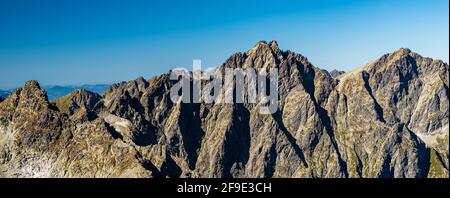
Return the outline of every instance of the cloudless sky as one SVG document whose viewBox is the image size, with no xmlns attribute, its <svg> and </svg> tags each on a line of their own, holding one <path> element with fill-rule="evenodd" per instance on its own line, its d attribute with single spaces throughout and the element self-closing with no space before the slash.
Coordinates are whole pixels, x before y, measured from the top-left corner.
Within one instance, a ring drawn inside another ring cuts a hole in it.
<svg viewBox="0 0 450 198">
<path fill-rule="evenodd" d="M 147 78 L 160 74 L 176 67 L 191 67 L 193 59 L 201 59 L 204 67 L 216 67 L 234 53 L 247 51 L 259 40 L 277 40 L 280 47 L 285 50 L 289 49 L 305 56 L 316 66 L 329 70 L 336 69 L 348 71 L 358 67 L 386 53 L 394 51 L 402 47 L 408 47 L 424 56 L 449 61 L 449 0 L 296 0 L 273 1 L 241 0 L 190 1 L 176 0 L 156 1 L 118 0 L 0 0 L 0 89 L 6 89 L 22 86 L 26 80 L 35 79 L 46 85 L 63 85 L 109 83 L 134 79 L 140 76 Z"/>
</svg>

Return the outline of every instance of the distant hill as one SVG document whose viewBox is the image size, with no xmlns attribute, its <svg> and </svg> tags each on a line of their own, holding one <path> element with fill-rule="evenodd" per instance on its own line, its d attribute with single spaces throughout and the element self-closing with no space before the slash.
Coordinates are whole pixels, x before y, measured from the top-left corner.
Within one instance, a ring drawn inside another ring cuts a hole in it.
<svg viewBox="0 0 450 198">
<path fill-rule="evenodd" d="M 78 89 L 83 89 L 96 93 L 101 94 L 99 95 L 103 94 L 110 85 L 103 84 L 100 84 L 96 85 L 91 85 L 71 86 L 43 86 L 43 88 L 47 93 L 49 100 L 53 100 L 66 95 L 73 92 Z"/>
<path fill-rule="evenodd" d="M 49 100 L 53 100 L 66 95 L 73 92 L 78 89 L 83 89 L 102 95 L 110 85 L 104 84 L 98 84 L 96 85 L 84 85 L 76 86 L 78 85 L 70 86 L 58 86 L 60 85 L 44 86 L 42 87 L 47 93 Z M 8 97 L 8 96 L 13 89 L 9 90 L 0 90 L 0 97 L 4 98 Z"/>
<path fill-rule="evenodd" d="M 0 96 L 1 98 L 5 98 L 11 93 L 9 91 L 1 90 L 0 91 Z"/>
</svg>

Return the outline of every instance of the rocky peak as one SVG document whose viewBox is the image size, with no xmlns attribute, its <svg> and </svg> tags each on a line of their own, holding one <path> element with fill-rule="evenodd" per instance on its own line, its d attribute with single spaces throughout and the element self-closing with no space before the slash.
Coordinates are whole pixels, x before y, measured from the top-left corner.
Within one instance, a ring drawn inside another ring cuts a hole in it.
<svg viewBox="0 0 450 198">
<path fill-rule="evenodd" d="M 19 99 L 18 108 L 22 108 L 39 111 L 40 110 L 49 108 L 49 103 L 48 98 L 46 92 L 42 89 L 41 88 L 38 82 L 34 80 L 31 80 L 26 82 L 23 88 L 15 90 L 19 93 Z"/>
<path fill-rule="evenodd" d="M 396 51 L 391 54 L 398 56 L 403 56 L 408 54 L 412 52 L 409 48 L 401 48 Z"/>
<path fill-rule="evenodd" d="M 272 49 L 270 45 L 265 41 L 260 41 L 256 43 L 254 47 L 250 49 L 247 53 L 250 55 L 251 54 L 259 53 L 260 54 L 271 53 L 272 51 Z"/>
<path fill-rule="evenodd" d="M 371 63 L 369 63 L 369 67 L 372 65 L 378 67 L 388 67 L 393 65 L 398 61 L 403 59 L 408 56 L 416 55 L 416 53 L 412 52 L 410 49 L 406 48 L 401 48 L 396 51 L 389 53 L 386 54 L 381 57 L 375 61 Z"/>
<path fill-rule="evenodd" d="M 41 88 L 38 82 L 39 81 L 33 80 L 29 80 L 31 81 L 28 81 L 25 83 L 24 90 L 28 90 L 26 89 L 33 90 L 40 90 Z"/>
<path fill-rule="evenodd" d="M 20 144 L 25 148 L 30 148 L 37 151 L 43 151 L 49 149 L 60 135 L 61 131 L 65 124 L 65 116 L 59 113 L 54 106 L 49 103 L 46 92 L 42 89 L 37 81 L 29 81 L 25 83 L 24 87 L 16 90 L 8 97 L 7 102 L 2 102 L 0 105 L 0 112 L 1 122 L 3 125 L 8 124 L 21 130 L 20 132 L 14 132 L 8 135 L 15 136 L 20 142 Z"/>
<path fill-rule="evenodd" d="M 281 52 L 277 41 L 273 40 L 269 42 L 264 41 L 260 41 L 256 43 L 254 47 L 250 49 L 247 53 L 249 54 L 256 53 L 262 53 L 260 54 L 269 53 L 274 53 Z"/>
<path fill-rule="evenodd" d="M 142 91 L 146 89 L 149 85 L 149 82 L 146 80 L 141 76 L 142 77 L 137 78 L 134 82 L 137 88 L 137 90 Z"/>
<path fill-rule="evenodd" d="M 53 102 L 55 106 L 57 106 L 60 111 L 69 115 L 70 116 L 76 113 L 78 110 L 83 109 L 88 112 L 93 111 L 97 104 L 101 101 L 102 97 L 98 94 L 88 91 L 84 89 L 77 89 L 77 90 L 67 95 L 57 99 Z"/>
<path fill-rule="evenodd" d="M 421 56 L 420 54 L 414 52 L 407 48 L 401 48 L 398 50 L 384 55 L 360 69 L 365 71 L 371 76 L 378 75 L 378 78 L 384 78 L 385 81 L 390 81 L 396 79 L 397 81 L 402 80 L 409 80 L 417 77 L 426 75 L 427 76 L 435 74 L 445 81 L 449 78 L 447 76 L 448 70 L 448 64 L 440 60 L 434 60 L 430 58 Z"/>
<path fill-rule="evenodd" d="M 99 94 L 83 89 L 79 89 L 75 91 L 75 95 L 73 99 L 77 104 L 81 104 L 82 106 L 86 106 L 88 110 L 92 110 L 94 107 L 102 98 Z"/>
<path fill-rule="evenodd" d="M 244 64 L 244 68 L 249 67 L 256 68 L 277 67 L 280 62 L 282 61 L 283 57 L 282 51 L 279 49 L 278 44 L 276 41 L 272 41 L 268 43 L 265 41 L 259 41 L 257 44 L 246 53 L 247 57 L 245 62 Z"/>
<path fill-rule="evenodd" d="M 273 51 L 280 51 L 277 41 L 273 40 L 271 41 L 270 41 L 268 45 L 270 46 Z"/>
<path fill-rule="evenodd" d="M 288 68 L 291 67 L 296 67 L 302 65 L 309 68 L 304 70 L 308 70 L 313 69 L 307 58 L 301 55 L 294 52 L 288 50 L 284 51 L 279 48 L 278 42 L 274 40 L 269 42 L 264 41 L 260 41 L 255 44 L 255 46 L 244 53 L 240 52 L 234 54 L 226 60 L 218 69 L 223 72 L 223 68 L 266 68 L 279 67 L 287 72 L 291 72 L 291 70 L 295 68 Z"/>
<path fill-rule="evenodd" d="M 115 84 L 112 85 L 104 94 L 105 101 L 108 103 L 115 98 L 117 98 L 125 94 L 126 91 L 129 95 L 134 98 L 140 98 L 145 90 L 149 87 L 150 83 L 143 78 L 144 77 L 140 77 L 136 79 L 128 82 L 123 82 Z"/>
<path fill-rule="evenodd" d="M 48 100 L 45 91 L 42 89 L 41 88 L 38 82 L 34 80 L 30 80 L 32 81 L 27 81 L 21 91 L 21 96 L 22 94 L 24 98 L 38 98 L 46 100 Z"/>
<path fill-rule="evenodd" d="M 334 69 L 329 73 L 331 77 L 336 78 L 341 75 L 345 73 L 344 71 L 341 71 Z"/>
</svg>

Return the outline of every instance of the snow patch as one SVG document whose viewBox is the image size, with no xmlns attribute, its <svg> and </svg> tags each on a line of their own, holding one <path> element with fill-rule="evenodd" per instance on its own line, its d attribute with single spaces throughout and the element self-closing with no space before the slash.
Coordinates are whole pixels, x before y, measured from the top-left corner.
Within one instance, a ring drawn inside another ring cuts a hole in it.
<svg viewBox="0 0 450 198">
<path fill-rule="evenodd" d="M 121 133 L 128 133 L 132 127 L 133 126 L 131 122 L 128 120 L 111 114 L 104 117 L 105 122 L 106 122 L 110 125 L 117 131 Z"/>
<path fill-rule="evenodd" d="M 435 148 L 440 146 L 438 140 L 447 139 L 449 138 L 449 126 L 448 124 L 443 127 L 434 131 L 433 132 L 428 134 L 420 133 L 416 133 L 416 134 L 428 147 Z"/>
</svg>

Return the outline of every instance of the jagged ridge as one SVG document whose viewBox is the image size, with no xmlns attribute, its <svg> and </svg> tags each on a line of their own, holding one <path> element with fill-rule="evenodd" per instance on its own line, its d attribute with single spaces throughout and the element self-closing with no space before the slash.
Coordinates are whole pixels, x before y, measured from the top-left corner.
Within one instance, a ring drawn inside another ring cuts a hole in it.
<svg viewBox="0 0 450 198">
<path fill-rule="evenodd" d="M 422 56 L 403 48 L 393 53 L 387 54 L 359 69 L 348 73 L 335 72 L 331 74 L 314 66 L 304 57 L 293 52 L 280 50 L 277 43 L 261 41 L 247 52 L 233 54 L 220 68 L 277 67 L 279 71 L 279 111 L 271 115 L 259 115 L 256 104 L 173 104 L 169 96 L 169 90 L 175 82 L 171 81 L 167 73 L 147 81 L 143 78 L 113 85 L 101 96 L 81 90 L 50 103 L 36 81 L 27 82 L 23 89 L 19 89 L 0 104 L 0 171 L 7 177 L 245 177 L 448 177 L 448 97 L 448 64 Z"/>
</svg>

